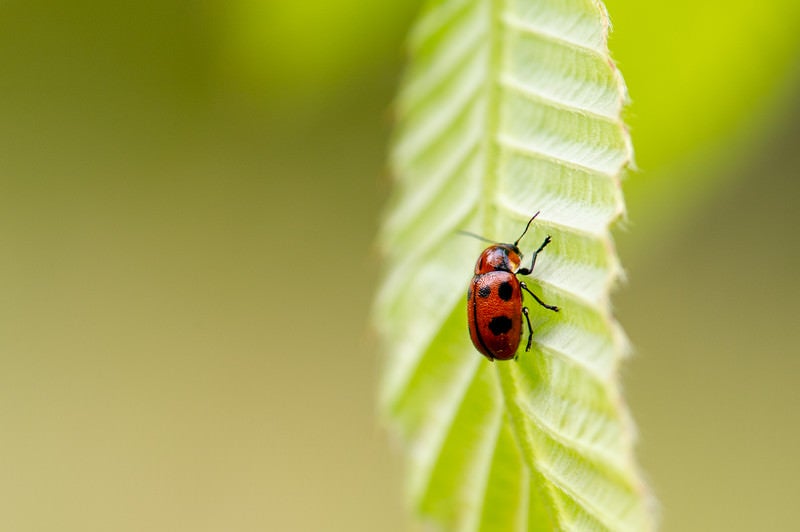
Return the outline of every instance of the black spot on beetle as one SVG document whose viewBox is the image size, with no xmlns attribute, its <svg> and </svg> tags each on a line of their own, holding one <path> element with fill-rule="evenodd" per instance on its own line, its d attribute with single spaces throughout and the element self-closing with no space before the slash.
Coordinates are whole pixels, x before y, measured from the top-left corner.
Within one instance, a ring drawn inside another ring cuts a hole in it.
<svg viewBox="0 0 800 532">
<path fill-rule="evenodd" d="M 468 290 L 467 299 L 469 302 L 472 298 L 472 290 L 471 286 Z"/>
<path fill-rule="evenodd" d="M 487 285 L 482 285 L 484 286 L 481 286 L 478 293 L 480 297 L 485 298 L 486 298 L 490 295 L 491 291 L 491 286 Z"/>
<path fill-rule="evenodd" d="M 505 301 L 509 301 L 513 294 L 513 288 L 510 283 L 506 281 L 501 284 L 498 289 L 498 294 L 501 299 Z"/>
<path fill-rule="evenodd" d="M 511 329 L 512 325 L 512 320 L 507 316 L 499 316 L 492 318 L 488 326 L 491 332 L 496 336 L 506 333 Z"/>
</svg>

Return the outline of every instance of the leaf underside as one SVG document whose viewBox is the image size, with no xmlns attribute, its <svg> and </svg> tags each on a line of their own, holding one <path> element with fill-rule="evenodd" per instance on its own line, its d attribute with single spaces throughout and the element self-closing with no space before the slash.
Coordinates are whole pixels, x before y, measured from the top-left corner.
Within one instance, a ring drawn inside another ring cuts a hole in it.
<svg viewBox="0 0 800 532">
<path fill-rule="evenodd" d="M 617 368 L 627 349 L 625 338 L 610 313 L 609 292 L 621 272 L 608 227 L 625 212 L 618 179 L 632 158 L 628 134 L 619 116 L 626 96 L 623 80 L 610 59 L 607 46 L 608 19 L 602 3 L 590 0 L 448 0 L 428 3 L 410 38 L 411 62 L 397 104 L 398 123 L 392 156 L 395 190 L 380 238 L 388 267 L 375 306 L 375 320 L 387 355 L 381 391 L 381 410 L 407 447 L 409 497 L 418 514 L 448 530 L 652 530 L 648 494 L 632 455 L 634 430 L 617 384 Z M 529 303 L 534 330 L 533 350 L 520 353 L 518 361 L 490 363 L 476 352 L 467 335 L 466 288 L 482 243 L 455 233 L 463 228 L 500 242 L 513 241 L 535 211 L 542 211 L 519 246 L 528 255 L 549 234 L 553 241 L 540 256 L 528 285 L 547 302 L 562 307 L 558 315 Z"/>
</svg>

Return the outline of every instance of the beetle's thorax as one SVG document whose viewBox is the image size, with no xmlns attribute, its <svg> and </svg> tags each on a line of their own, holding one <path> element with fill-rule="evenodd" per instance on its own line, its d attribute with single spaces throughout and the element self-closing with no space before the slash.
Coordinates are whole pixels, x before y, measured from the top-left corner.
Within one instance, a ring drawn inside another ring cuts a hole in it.
<svg viewBox="0 0 800 532">
<path fill-rule="evenodd" d="M 485 249 L 481 254 L 475 266 L 475 275 L 487 273 L 493 271 L 507 271 L 513 273 L 517 271 L 521 263 L 522 255 L 518 248 L 512 244 L 495 244 Z"/>
</svg>

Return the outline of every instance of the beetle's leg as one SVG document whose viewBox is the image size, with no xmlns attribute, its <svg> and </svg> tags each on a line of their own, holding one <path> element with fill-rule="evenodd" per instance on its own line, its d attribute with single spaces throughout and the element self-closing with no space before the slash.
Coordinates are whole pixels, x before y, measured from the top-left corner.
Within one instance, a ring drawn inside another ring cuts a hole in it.
<svg viewBox="0 0 800 532">
<path fill-rule="evenodd" d="M 525 350 L 526 352 L 530 351 L 532 343 L 532 336 L 533 332 L 531 322 L 529 316 L 529 312 L 527 307 L 522 307 L 522 312 L 525 317 L 528 326 L 529 334 Z M 515 359 L 516 361 L 516 356 Z"/>
<path fill-rule="evenodd" d="M 542 251 L 551 241 L 551 237 L 548 235 L 538 249 L 533 253 L 531 262 L 531 266 L 528 268 L 522 268 L 518 270 L 517 274 L 528 275 L 533 271 L 535 263 L 538 253 Z"/>
<path fill-rule="evenodd" d="M 539 304 L 545 308 L 550 309 L 548 310 L 559 312 L 559 307 L 555 306 L 548 305 L 542 301 L 539 297 L 530 290 L 524 282 L 520 282 L 521 288 L 528 292 Z"/>
</svg>

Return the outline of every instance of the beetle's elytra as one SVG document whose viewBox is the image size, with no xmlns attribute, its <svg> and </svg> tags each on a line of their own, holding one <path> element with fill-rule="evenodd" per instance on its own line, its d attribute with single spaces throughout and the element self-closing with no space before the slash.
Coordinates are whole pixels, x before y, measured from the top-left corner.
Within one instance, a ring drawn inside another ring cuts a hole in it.
<svg viewBox="0 0 800 532">
<path fill-rule="evenodd" d="M 548 235 L 538 249 L 533 253 L 530 268 L 520 268 L 523 255 L 518 247 L 519 242 L 540 212 L 536 212 L 528 222 L 522 234 L 513 244 L 499 243 L 487 247 L 478 258 L 468 292 L 468 321 L 470 336 L 475 348 L 490 360 L 507 360 L 515 358 L 522 334 L 522 316 L 526 319 L 528 331 L 526 351 L 531 349 L 533 331 L 527 307 L 523 306 L 523 289 L 527 292 L 543 307 L 553 311 L 559 311 L 558 307 L 546 304 L 528 288 L 524 282 L 520 282 L 516 275 L 528 275 L 533 271 L 537 256 L 552 240 Z"/>
</svg>

